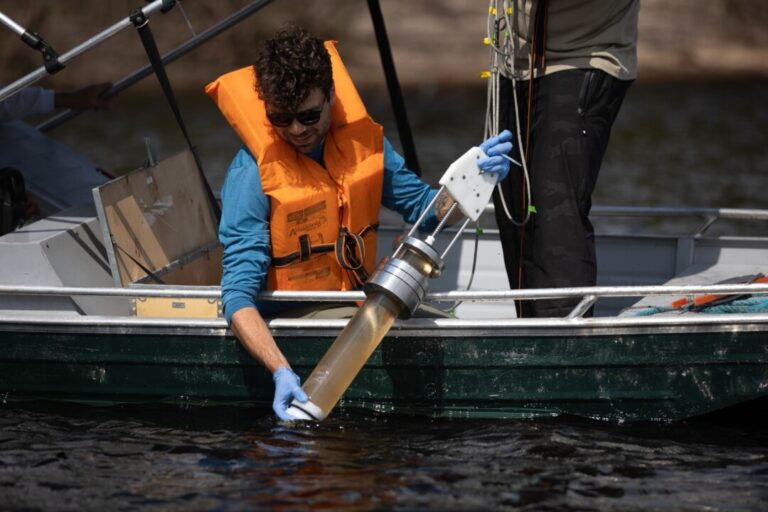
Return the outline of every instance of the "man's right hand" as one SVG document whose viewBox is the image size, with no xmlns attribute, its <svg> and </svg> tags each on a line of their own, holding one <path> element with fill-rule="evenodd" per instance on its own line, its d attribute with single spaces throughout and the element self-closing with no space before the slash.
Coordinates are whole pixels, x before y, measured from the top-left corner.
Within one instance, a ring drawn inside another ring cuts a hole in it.
<svg viewBox="0 0 768 512">
<path fill-rule="evenodd" d="M 273 409 L 277 416 L 283 421 L 293 419 L 286 413 L 286 409 L 290 406 L 291 402 L 294 398 L 302 403 L 306 402 L 308 398 L 306 394 L 300 386 L 300 378 L 288 367 L 281 367 L 273 373 L 273 380 L 275 384 L 275 392 L 273 402 Z"/>
</svg>

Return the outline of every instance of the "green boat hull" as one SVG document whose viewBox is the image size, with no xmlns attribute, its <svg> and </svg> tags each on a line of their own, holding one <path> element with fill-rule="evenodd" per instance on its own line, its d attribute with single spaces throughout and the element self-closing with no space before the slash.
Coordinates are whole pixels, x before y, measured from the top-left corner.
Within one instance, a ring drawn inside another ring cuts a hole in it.
<svg viewBox="0 0 768 512">
<path fill-rule="evenodd" d="M 668 332 L 581 333 L 446 334 L 437 329 L 423 329 L 416 333 L 396 333 L 384 340 L 342 398 L 340 407 L 363 407 L 382 412 L 422 414 L 439 417 L 479 417 L 512 418 L 568 414 L 619 421 L 654 420 L 677 420 L 714 411 L 768 394 L 768 347 L 765 331 L 715 329 L 710 332 Z M 230 332 L 222 330 L 175 332 L 129 332 L 117 328 L 85 332 L 0 332 L 0 398 L 9 401 L 36 399 L 107 403 L 144 401 L 163 402 L 271 404 L 273 389 L 270 375 L 247 354 Z M 306 378 L 331 344 L 334 335 L 294 334 L 276 337 L 279 345 L 299 375 Z"/>
</svg>

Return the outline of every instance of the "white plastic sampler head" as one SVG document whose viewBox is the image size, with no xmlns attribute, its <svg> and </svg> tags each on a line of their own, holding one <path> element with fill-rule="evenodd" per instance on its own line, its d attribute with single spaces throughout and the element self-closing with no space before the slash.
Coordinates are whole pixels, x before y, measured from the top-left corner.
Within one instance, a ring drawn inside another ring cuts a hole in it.
<svg viewBox="0 0 768 512">
<path fill-rule="evenodd" d="M 464 215 L 475 222 L 483 212 L 490 199 L 499 176 L 494 173 L 483 173 L 477 165 L 477 160 L 488 156 L 478 147 L 473 147 L 451 164 L 439 181 L 440 185 L 444 187 L 458 205 Z"/>
<path fill-rule="evenodd" d="M 309 400 L 303 403 L 299 402 L 294 399 L 289 407 L 286 409 L 286 413 L 291 416 L 292 419 L 306 421 L 322 421 L 327 417 L 320 408 Z"/>
</svg>

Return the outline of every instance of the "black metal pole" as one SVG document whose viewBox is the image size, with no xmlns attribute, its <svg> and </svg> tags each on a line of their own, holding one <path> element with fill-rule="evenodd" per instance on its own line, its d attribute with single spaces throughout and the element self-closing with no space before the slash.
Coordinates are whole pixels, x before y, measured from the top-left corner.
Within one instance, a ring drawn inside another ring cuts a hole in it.
<svg viewBox="0 0 768 512">
<path fill-rule="evenodd" d="M 367 0 L 385 76 L 387 86 L 407 166 L 415 173 L 420 176 L 421 172 L 402 94 L 397 75 L 385 26 L 384 20 L 378 0 Z"/>
</svg>

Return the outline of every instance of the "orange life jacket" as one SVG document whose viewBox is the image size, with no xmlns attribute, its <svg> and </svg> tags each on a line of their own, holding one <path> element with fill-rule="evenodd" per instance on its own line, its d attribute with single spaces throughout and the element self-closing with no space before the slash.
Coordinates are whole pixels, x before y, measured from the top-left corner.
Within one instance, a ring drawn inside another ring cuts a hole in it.
<svg viewBox="0 0 768 512">
<path fill-rule="evenodd" d="M 257 160 L 263 192 L 270 197 L 271 208 L 270 219 L 271 262 L 268 274 L 268 288 L 272 290 L 347 290 L 359 287 L 374 268 L 376 255 L 376 228 L 378 221 L 383 181 L 383 129 L 369 117 L 333 42 L 325 42 L 331 58 L 335 93 L 331 126 L 324 143 L 323 161 L 325 168 L 284 141 L 273 129 L 267 118 L 264 104 L 254 89 L 255 76 L 251 66 L 225 74 L 206 86 L 205 91 L 216 103 L 229 123 Z"/>
</svg>

